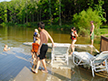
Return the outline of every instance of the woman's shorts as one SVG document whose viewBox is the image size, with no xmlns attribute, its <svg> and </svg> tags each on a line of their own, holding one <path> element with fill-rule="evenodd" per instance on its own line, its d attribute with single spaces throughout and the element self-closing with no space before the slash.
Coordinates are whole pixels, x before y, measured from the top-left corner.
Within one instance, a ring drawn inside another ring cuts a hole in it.
<svg viewBox="0 0 108 81">
<path fill-rule="evenodd" d="M 76 40 L 71 40 L 74 42 L 76 42 Z"/>
</svg>

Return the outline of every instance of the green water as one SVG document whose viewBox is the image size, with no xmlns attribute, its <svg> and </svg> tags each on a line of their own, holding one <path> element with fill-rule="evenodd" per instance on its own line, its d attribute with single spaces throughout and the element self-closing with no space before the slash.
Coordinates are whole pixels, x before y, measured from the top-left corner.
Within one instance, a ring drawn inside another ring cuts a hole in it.
<svg viewBox="0 0 108 81">
<path fill-rule="evenodd" d="M 3 48 L 5 44 L 7 44 L 12 47 L 16 47 L 20 46 L 23 42 L 32 42 L 33 40 L 33 38 L 34 28 L 30 28 L 18 27 L 1 27 L 0 25 L 0 47 Z M 54 42 L 59 43 L 70 43 L 71 45 L 70 32 L 71 31 L 64 31 L 50 30 L 47 29 L 47 30 L 50 34 L 52 37 L 54 41 Z M 90 38 L 88 37 L 78 37 L 77 40 L 76 44 L 90 44 Z M 95 48 L 99 50 L 100 46 L 100 38 L 95 38 L 94 43 Z M 3 50 L 1 49 L 0 49 L 1 52 Z"/>
</svg>

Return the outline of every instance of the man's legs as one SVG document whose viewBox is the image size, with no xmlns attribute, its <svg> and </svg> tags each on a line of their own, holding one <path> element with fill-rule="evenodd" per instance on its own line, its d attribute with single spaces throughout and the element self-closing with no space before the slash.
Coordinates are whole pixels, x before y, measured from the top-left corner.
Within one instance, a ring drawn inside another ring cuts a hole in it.
<svg viewBox="0 0 108 81">
<path fill-rule="evenodd" d="M 40 65 L 40 61 L 42 62 L 44 69 L 45 67 L 45 72 L 47 72 L 46 64 L 45 59 L 45 57 L 48 47 L 47 45 L 42 45 L 40 51 L 40 55 L 38 59 L 37 66 L 35 72 L 36 73 L 38 73 L 38 69 Z M 42 60 L 40 60 L 40 59 L 41 59 Z"/>
<path fill-rule="evenodd" d="M 45 70 L 42 71 L 44 72 L 48 72 L 46 66 L 46 64 L 45 59 L 40 60 L 42 61 L 43 66 Z"/>
<path fill-rule="evenodd" d="M 93 45 L 94 40 L 92 38 L 91 43 L 92 47 Z"/>
<path fill-rule="evenodd" d="M 43 66 L 45 70 L 42 71 L 47 73 L 49 71 L 47 71 L 45 59 L 43 59 L 41 60 L 43 65 Z M 35 73 L 38 73 L 38 69 L 40 65 L 40 59 L 39 59 L 37 63 L 37 66 L 35 70 Z"/>
<path fill-rule="evenodd" d="M 91 38 L 91 47 L 93 47 L 94 37 L 94 32 L 93 32 L 90 38 Z"/>
</svg>

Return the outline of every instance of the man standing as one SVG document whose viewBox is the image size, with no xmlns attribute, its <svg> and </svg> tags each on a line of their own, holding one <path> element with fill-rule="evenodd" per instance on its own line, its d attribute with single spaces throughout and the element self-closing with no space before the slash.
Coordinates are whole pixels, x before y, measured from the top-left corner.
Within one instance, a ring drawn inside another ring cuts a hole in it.
<svg viewBox="0 0 108 81">
<path fill-rule="evenodd" d="M 91 23 L 90 35 L 91 43 L 91 47 L 93 47 L 94 37 L 94 26 L 93 21 L 89 22 Z"/>
<path fill-rule="evenodd" d="M 43 22 L 39 22 L 38 24 L 38 28 L 40 31 L 40 46 L 37 53 L 39 58 L 38 59 L 37 66 L 35 70 L 33 71 L 36 73 L 38 73 L 38 69 L 40 64 L 40 60 L 42 63 L 44 68 L 45 69 L 41 71 L 44 72 L 46 72 L 47 74 L 48 71 L 46 67 L 45 56 L 48 49 L 48 44 L 47 46 L 48 40 L 49 39 L 50 39 L 52 43 L 52 46 L 54 46 L 54 43 L 52 38 L 49 34 L 44 28 L 45 28 L 45 24 Z"/>
</svg>

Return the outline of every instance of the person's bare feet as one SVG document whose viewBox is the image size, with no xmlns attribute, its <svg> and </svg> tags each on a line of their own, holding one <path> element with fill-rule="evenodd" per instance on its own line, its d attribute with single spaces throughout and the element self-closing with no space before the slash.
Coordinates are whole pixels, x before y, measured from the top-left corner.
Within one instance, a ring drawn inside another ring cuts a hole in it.
<svg viewBox="0 0 108 81">
<path fill-rule="evenodd" d="M 42 72 L 47 73 L 49 72 L 46 70 L 42 70 Z"/>
<path fill-rule="evenodd" d="M 90 45 L 90 47 L 93 47 L 93 45 Z"/>
<path fill-rule="evenodd" d="M 72 52 L 69 54 L 72 55 L 74 53 Z"/>
<path fill-rule="evenodd" d="M 38 71 L 37 70 L 31 69 L 33 73 L 36 73 L 37 75 Z"/>
</svg>

